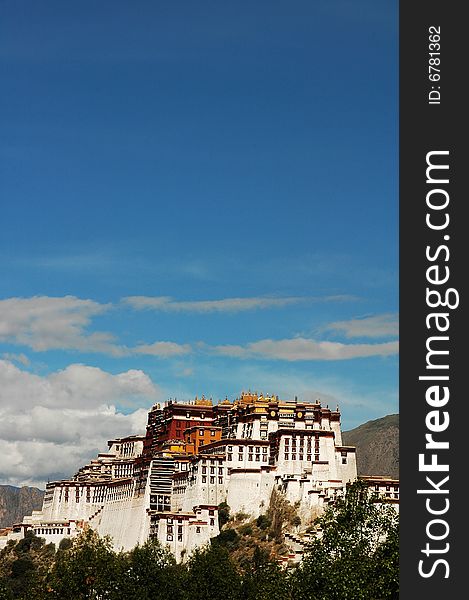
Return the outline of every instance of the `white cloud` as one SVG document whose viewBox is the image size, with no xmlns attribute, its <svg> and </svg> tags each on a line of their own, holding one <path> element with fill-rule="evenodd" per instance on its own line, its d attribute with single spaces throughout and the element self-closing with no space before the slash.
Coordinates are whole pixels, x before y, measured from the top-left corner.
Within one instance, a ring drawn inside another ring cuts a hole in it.
<svg viewBox="0 0 469 600">
<path fill-rule="evenodd" d="M 137 408 L 125 415 L 118 407 L 123 405 L 134 406 L 149 405 L 161 397 L 160 390 L 143 371 L 131 370 L 114 375 L 94 367 L 74 364 L 63 370 L 44 376 L 33 374 L 19 368 L 8 361 L 0 360 L 0 482 L 16 485 L 25 484 L 43 486 L 47 478 L 66 477 L 70 476 L 98 452 L 106 449 L 106 441 L 112 437 L 145 432 L 147 409 Z"/>
<path fill-rule="evenodd" d="M 98 332 L 88 333 L 86 330 L 94 316 L 101 314 L 110 309 L 110 305 L 102 304 L 86 299 L 80 299 L 73 296 L 58 297 L 36 296 L 29 298 L 8 298 L 0 301 L 0 340 L 30 347 L 36 351 L 44 351 L 52 349 L 73 349 L 81 351 L 105 352 L 117 355 L 123 354 L 123 350 L 115 345 L 113 336 L 105 332 Z"/>
<path fill-rule="evenodd" d="M 134 347 L 131 351 L 136 354 L 143 354 L 157 356 L 163 358 L 178 356 L 190 353 L 193 350 L 189 344 L 183 344 L 183 345 L 172 342 L 164 341 L 159 341 L 152 344 L 144 344 Z"/>
<path fill-rule="evenodd" d="M 141 296 L 131 296 L 123 299 L 123 302 L 139 310 L 149 309 L 153 310 L 177 312 L 194 312 L 199 313 L 222 312 L 238 312 L 258 309 L 277 308 L 305 302 L 312 299 L 300 297 L 259 297 L 237 298 L 229 298 L 214 300 L 188 301 L 178 301 L 166 296 L 155 297 Z"/>
<path fill-rule="evenodd" d="M 276 359 L 291 361 L 316 360 L 342 360 L 375 356 L 386 356 L 398 353 L 398 342 L 391 342 L 375 344 L 346 344 L 335 342 L 323 341 L 301 338 L 275 340 L 267 339 L 250 343 L 244 346 L 236 345 L 225 345 L 217 346 L 212 349 L 215 353 L 230 357 Z"/>
<path fill-rule="evenodd" d="M 385 313 L 385 314 L 353 319 L 345 321 L 338 321 L 330 324 L 323 328 L 323 331 L 333 331 L 343 333 L 347 338 L 364 337 L 374 338 L 381 337 L 396 337 L 399 333 L 399 326 L 398 315 L 393 313 Z"/>
</svg>

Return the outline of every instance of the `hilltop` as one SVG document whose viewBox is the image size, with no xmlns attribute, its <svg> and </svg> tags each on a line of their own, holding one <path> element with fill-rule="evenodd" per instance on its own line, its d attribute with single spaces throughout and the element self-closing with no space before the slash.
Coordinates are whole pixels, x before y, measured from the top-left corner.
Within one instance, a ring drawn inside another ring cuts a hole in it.
<svg viewBox="0 0 469 600">
<path fill-rule="evenodd" d="M 351 430 L 343 432 L 343 444 L 357 447 L 357 469 L 359 475 L 381 475 L 399 479 L 399 414 L 392 414 L 378 419 L 369 421 Z"/>
<path fill-rule="evenodd" d="M 45 492 L 37 488 L 24 486 L 20 488 L 8 485 L 0 485 L 0 528 L 11 526 L 14 523 L 22 520 L 25 515 L 29 515 L 32 511 L 41 509 L 44 493 Z"/>
</svg>

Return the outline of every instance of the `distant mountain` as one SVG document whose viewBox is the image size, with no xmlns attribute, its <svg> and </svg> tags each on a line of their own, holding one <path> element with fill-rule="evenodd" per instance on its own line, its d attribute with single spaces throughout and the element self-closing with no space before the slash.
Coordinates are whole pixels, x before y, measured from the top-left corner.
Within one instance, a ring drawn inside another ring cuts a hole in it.
<svg viewBox="0 0 469 600">
<path fill-rule="evenodd" d="M 39 510 L 42 506 L 44 491 L 37 488 L 24 486 L 20 488 L 7 485 L 0 485 L 0 528 L 11 526 L 14 523 L 21 521 L 25 515 L 30 515 L 33 510 Z"/>
<path fill-rule="evenodd" d="M 379 419 L 369 421 L 349 431 L 343 432 L 343 444 L 357 447 L 357 469 L 359 475 L 381 475 L 399 479 L 399 414 L 392 414 Z"/>
</svg>

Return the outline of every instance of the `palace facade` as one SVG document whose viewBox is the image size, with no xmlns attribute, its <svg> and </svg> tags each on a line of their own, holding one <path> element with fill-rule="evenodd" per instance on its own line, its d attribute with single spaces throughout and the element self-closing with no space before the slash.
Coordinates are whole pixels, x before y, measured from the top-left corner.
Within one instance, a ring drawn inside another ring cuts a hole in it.
<svg viewBox="0 0 469 600">
<path fill-rule="evenodd" d="M 357 478 L 355 447 L 343 446 L 339 409 L 332 410 L 318 402 L 310 403 L 293 400 L 281 401 L 278 397 L 247 392 L 232 402 L 225 400 L 217 404 L 203 397 L 187 403 L 168 401 L 164 406 L 156 405 L 149 411 L 146 434 L 109 440 L 108 450 L 81 468 L 72 478 L 47 484 L 42 510 L 33 512 L 0 538 L 0 548 L 9 539 L 22 538 L 28 529 L 56 545 L 65 537 L 74 537 L 87 527 L 112 538 L 115 550 L 128 550 L 152 537 L 167 545 L 179 560 L 218 534 L 218 504 L 226 502 L 233 513 L 242 512 L 255 517 L 267 511 L 274 487 L 297 507 L 302 522 L 307 523 L 350 482 Z"/>
</svg>

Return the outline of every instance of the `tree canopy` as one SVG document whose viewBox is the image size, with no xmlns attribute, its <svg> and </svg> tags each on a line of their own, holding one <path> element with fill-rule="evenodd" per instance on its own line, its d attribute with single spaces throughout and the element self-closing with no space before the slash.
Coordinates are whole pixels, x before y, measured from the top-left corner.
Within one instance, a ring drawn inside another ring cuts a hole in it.
<svg viewBox="0 0 469 600">
<path fill-rule="evenodd" d="M 302 561 L 297 565 L 279 566 L 275 552 L 282 529 L 280 513 L 285 513 L 291 523 L 294 519 L 294 511 L 280 503 L 266 515 L 235 526 L 227 521 L 219 536 L 206 546 L 198 549 L 182 563 L 177 564 L 172 554 L 154 539 L 127 552 L 115 552 L 109 539 L 100 537 L 90 528 L 71 542 L 61 543 L 58 549 L 30 533 L 21 541 L 9 544 L 0 553 L 0 600 L 43 600 L 47 599 L 74 600 L 126 600 L 130 598 L 143 600 L 241 600 L 397 600 L 399 587 L 398 566 L 399 533 L 397 513 L 392 507 L 377 501 L 360 481 L 349 486 L 346 494 L 331 504 L 316 522 L 319 532 L 306 549 Z"/>
</svg>

